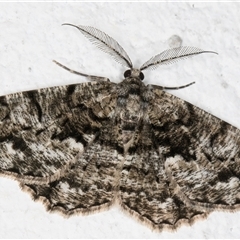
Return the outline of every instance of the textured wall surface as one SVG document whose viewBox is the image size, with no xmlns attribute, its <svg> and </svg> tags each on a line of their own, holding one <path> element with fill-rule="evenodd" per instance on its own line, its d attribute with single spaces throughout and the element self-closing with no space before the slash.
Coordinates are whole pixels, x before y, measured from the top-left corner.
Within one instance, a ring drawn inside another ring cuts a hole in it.
<svg viewBox="0 0 240 240">
<path fill-rule="evenodd" d="M 196 85 L 171 93 L 240 128 L 240 83 L 240 25 L 240 3 L 96 3 L 0 3 L 0 95 L 21 91 L 80 82 L 85 80 L 56 66 L 51 60 L 55 59 L 74 69 L 94 75 L 107 76 L 113 81 L 120 82 L 125 69 L 93 46 L 75 29 L 60 24 L 67 22 L 74 24 L 89 25 L 100 29 L 117 40 L 128 53 L 137 68 L 151 57 L 169 48 L 169 39 L 174 35 L 180 36 L 184 45 L 194 46 L 206 50 L 216 51 L 220 55 L 206 54 L 171 65 L 164 66 L 154 71 L 145 72 L 145 84 L 152 83 L 167 86 L 175 86 L 182 85 L 195 81 Z M 191 226 L 184 226 L 174 232 L 153 232 L 147 227 L 139 223 L 121 211 L 118 207 L 114 207 L 109 210 L 87 216 L 74 216 L 68 219 L 56 214 L 49 214 L 41 203 L 32 201 L 29 195 L 21 191 L 15 181 L 0 177 L 0 238 L 106 238 L 226 238 L 240 237 L 240 229 L 239 225 L 240 213 L 214 212 L 207 219 L 199 221 Z"/>
</svg>

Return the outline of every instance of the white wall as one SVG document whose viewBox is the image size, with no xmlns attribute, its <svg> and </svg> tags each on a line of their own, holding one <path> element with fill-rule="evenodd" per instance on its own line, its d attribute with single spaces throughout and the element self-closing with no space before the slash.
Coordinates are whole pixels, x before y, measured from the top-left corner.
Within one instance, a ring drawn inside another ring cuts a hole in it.
<svg viewBox="0 0 240 240">
<path fill-rule="evenodd" d="M 119 82 L 125 69 L 93 46 L 75 29 L 60 25 L 65 22 L 77 24 L 93 26 L 100 29 L 114 38 L 121 44 L 131 57 L 134 64 L 138 67 L 145 61 L 169 47 L 168 40 L 173 35 L 179 35 L 183 41 L 183 45 L 195 46 L 203 49 L 217 51 L 219 55 L 206 54 L 171 65 L 165 66 L 154 71 L 145 72 L 145 82 L 169 86 L 179 86 L 196 80 L 195 85 L 185 89 L 170 92 L 240 128 L 240 108 L 239 104 L 240 96 L 240 26 L 240 3 L 106 3 L 0 3 L 0 95 L 21 91 L 40 88 L 82 82 L 81 78 L 61 69 L 52 62 L 53 58 L 76 70 L 95 75 L 108 76 L 112 81 Z M 240 237 L 239 221 L 240 213 L 228 213 L 216 212 L 212 214 L 205 220 L 196 222 L 193 226 L 183 226 L 174 233 L 168 232 L 157 233 L 142 225 L 122 212 L 116 207 L 104 212 L 87 216 L 76 216 L 66 219 L 59 215 L 46 212 L 42 204 L 33 202 L 28 194 L 21 191 L 16 182 L 5 178 L 0 178 L 0 238 L 16 237 L 21 238 L 97 238 L 137 238 L 203 238 Z"/>
</svg>

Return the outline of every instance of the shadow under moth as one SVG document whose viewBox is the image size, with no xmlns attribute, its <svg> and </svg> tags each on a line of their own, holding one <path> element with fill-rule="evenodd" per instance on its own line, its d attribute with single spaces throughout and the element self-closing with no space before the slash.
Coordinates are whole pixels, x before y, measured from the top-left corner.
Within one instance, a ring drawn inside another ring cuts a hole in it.
<svg viewBox="0 0 240 240">
<path fill-rule="evenodd" d="M 194 47 L 180 47 L 167 50 L 151 58 L 138 69 L 134 68 L 128 55 L 117 41 L 96 28 L 66 24 L 76 28 L 95 45 L 112 57 L 126 68 L 123 81 L 119 83 L 110 82 L 108 78 L 89 75 L 72 70 L 55 61 L 58 65 L 71 72 L 86 77 L 89 81 L 85 83 L 53 87 L 17 93 L 0 97 L 0 175 L 12 177 L 19 182 L 22 189 L 27 190 L 35 200 L 41 200 L 49 211 L 58 211 L 67 216 L 77 213 L 86 214 L 108 208 L 116 202 L 126 211 L 155 230 L 175 229 L 183 223 L 191 224 L 197 219 L 205 217 L 215 209 L 232 210 L 239 208 L 240 200 L 240 133 L 238 129 L 193 105 L 170 94 L 164 90 L 182 88 L 193 84 L 172 88 L 153 85 L 144 85 L 143 70 L 156 68 L 164 64 L 169 64 L 178 60 L 208 52 Z"/>
</svg>

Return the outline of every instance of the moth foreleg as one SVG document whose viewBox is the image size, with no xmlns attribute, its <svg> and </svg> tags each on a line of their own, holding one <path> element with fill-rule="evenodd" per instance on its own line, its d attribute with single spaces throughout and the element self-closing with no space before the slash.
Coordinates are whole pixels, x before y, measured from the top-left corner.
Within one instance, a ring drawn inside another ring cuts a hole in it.
<svg viewBox="0 0 240 240">
<path fill-rule="evenodd" d="M 91 81 L 106 81 L 110 82 L 110 80 L 108 78 L 104 77 L 97 76 L 91 75 L 86 74 L 78 72 L 78 71 L 73 70 L 69 68 L 54 60 L 52 61 L 57 64 L 57 65 L 70 72 L 77 75 L 83 76 L 87 78 Z"/>
</svg>

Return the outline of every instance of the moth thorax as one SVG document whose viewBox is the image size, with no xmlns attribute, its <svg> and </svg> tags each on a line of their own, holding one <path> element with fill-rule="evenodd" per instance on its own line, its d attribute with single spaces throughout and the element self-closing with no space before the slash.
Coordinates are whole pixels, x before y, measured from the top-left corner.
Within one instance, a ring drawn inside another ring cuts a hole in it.
<svg viewBox="0 0 240 240">
<path fill-rule="evenodd" d="M 134 78 L 138 78 L 142 80 L 144 79 L 144 75 L 141 71 L 141 70 L 133 68 L 131 69 L 129 69 L 124 72 L 124 77 L 126 78 L 130 77 Z"/>
</svg>

